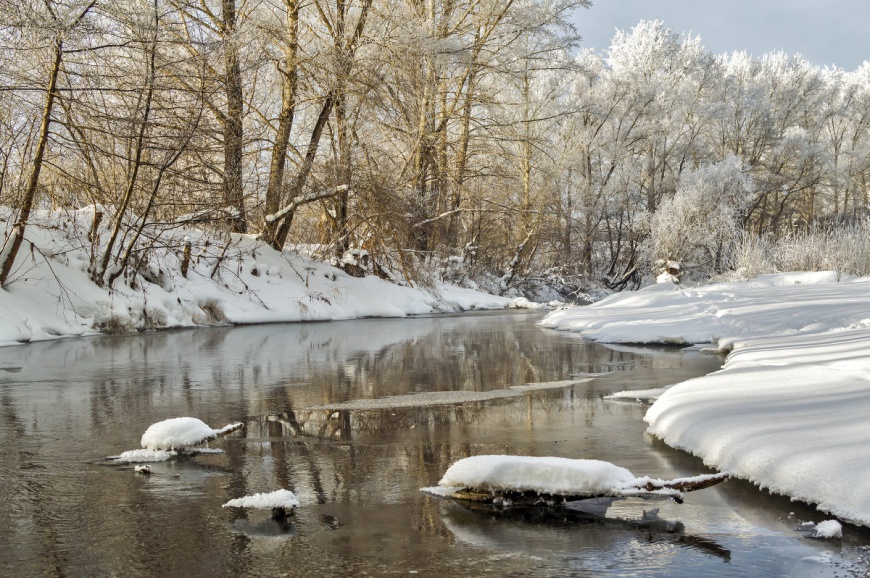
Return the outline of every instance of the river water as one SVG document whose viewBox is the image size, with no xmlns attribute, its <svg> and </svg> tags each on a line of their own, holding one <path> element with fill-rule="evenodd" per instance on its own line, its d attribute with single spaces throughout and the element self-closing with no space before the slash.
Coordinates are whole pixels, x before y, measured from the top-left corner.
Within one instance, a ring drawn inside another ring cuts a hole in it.
<svg viewBox="0 0 870 578">
<path fill-rule="evenodd" d="M 800 522 L 827 519 L 811 507 L 769 494 L 735 479 L 686 496 L 685 503 L 624 500 L 600 518 L 571 511 L 481 512 L 423 494 L 456 459 L 478 454 L 516 454 L 608 460 L 639 474 L 669 479 L 708 471 L 698 459 L 666 446 L 644 434 L 642 403 L 603 400 L 609 392 L 662 386 L 716 370 L 722 358 L 666 348 L 609 348 L 536 326 L 540 314 L 503 312 L 404 319 L 254 326 L 73 339 L 0 349 L 0 576 L 383 576 L 804 576 L 867 575 L 869 531 L 846 524 L 843 541 L 812 541 L 794 530 Z M 177 416 L 194 416 L 215 427 L 241 420 L 247 427 L 210 445 L 224 451 L 152 464 L 153 475 L 135 474 L 132 465 L 105 459 L 139 446 L 139 437 L 151 423 Z M 220 507 L 231 498 L 280 488 L 294 490 L 302 503 L 291 523 L 282 527 L 264 511 Z"/>
</svg>

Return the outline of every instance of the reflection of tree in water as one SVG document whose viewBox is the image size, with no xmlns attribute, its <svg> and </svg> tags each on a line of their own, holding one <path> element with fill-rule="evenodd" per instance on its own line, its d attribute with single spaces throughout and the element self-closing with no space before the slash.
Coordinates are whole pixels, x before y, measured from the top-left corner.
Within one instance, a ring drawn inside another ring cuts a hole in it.
<svg viewBox="0 0 870 578">
<path fill-rule="evenodd" d="M 362 398 L 379 398 L 417 392 L 440 391 L 487 391 L 528 383 L 564 380 L 578 374 L 610 372 L 627 369 L 633 356 L 592 344 L 558 340 L 545 346 L 526 336 L 519 338 L 506 329 L 472 336 L 464 333 L 437 331 L 409 340 L 388 345 L 377 351 L 361 351 L 347 357 L 331 370 L 310 374 L 310 388 L 321 395 L 310 403 L 333 403 Z"/>
<path fill-rule="evenodd" d="M 436 427 L 440 425 L 469 423 L 477 419 L 484 408 L 482 403 L 474 403 L 422 408 L 398 408 L 386 410 L 361 411 L 341 410 L 304 410 L 297 412 L 290 410 L 275 414 L 257 417 L 248 422 L 248 427 L 262 432 L 270 437 L 295 436 L 305 436 L 346 441 L 356 438 L 361 434 L 377 438 L 381 442 L 401 440 L 407 433 L 408 429 L 420 426 Z"/>
<path fill-rule="evenodd" d="M 577 413 L 577 426 L 592 425 L 599 414 L 622 411 L 619 407 L 592 403 L 608 390 L 600 380 L 558 390 L 526 392 L 511 399 L 417 408 L 396 408 L 372 411 L 303 410 L 315 406 L 362 398 L 383 398 L 434 391 L 491 392 L 530 382 L 567 380 L 577 374 L 624 370 L 637 358 L 555 333 L 542 338 L 533 315 L 484 315 L 476 319 L 446 318 L 185 331 L 38 344 L 6 352 L 24 371 L 0 375 L 1 428 L 4 440 L 0 453 L 8 480 L 0 489 L 0 497 L 13 506 L 0 512 L 0 523 L 9 528 L 0 552 L 33 552 L 33 559 L 15 567 L 34 574 L 147 572 L 162 570 L 245 574 L 259 545 L 251 536 L 226 531 L 244 512 L 219 509 L 222 504 L 234 497 L 283 487 L 305 497 L 306 503 L 333 507 L 341 525 L 368 507 L 395 531 L 423 531 L 451 539 L 430 500 L 419 498 L 418 488 L 435 484 L 450 463 L 471 455 L 547 449 L 546 435 L 536 442 L 536 427 L 545 432 L 550 417 Z M 225 454 L 176 460 L 157 466 L 151 478 L 133 475 L 133 468 L 86 462 L 138 446 L 141 434 L 152 422 L 188 414 L 218 425 L 247 417 L 247 429 L 219 442 Z M 341 545 L 363 557 L 373 541 Z M 397 538 L 393 558 L 401 560 L 408 542 Z"/>
<path fill-rule="evenodd" d="M 324 409 L 289 409 L 289 401 L 282 412 L 249 418 L 248 429 L 266 437 L 306 436 L 346 441 L 365 437 L 382 443 L 406 440 L 409 431 L 418 428 L 425 430 L 447 426 L 458 426 L 474 424 L 489 420 L 495 422 L 506 421 L 516 426 L 534 427 L 535 421 L 553 412 L 583 410 L 591 421 L 601 406 L 594 397 L 576 395 L 574 387 L 587 387 L 582 383 L 576 386 L 570 386 L 521 394 L 505 390 L 509 396 L 482 401 L 436 404 L 417 407 L 388 407 L 377 409 L 344 409 L 328 406 Z M 403 402 L 417 397 L 399 396 Z M 391 398 L 378 400 L 388 406 Z"/>
</svg>

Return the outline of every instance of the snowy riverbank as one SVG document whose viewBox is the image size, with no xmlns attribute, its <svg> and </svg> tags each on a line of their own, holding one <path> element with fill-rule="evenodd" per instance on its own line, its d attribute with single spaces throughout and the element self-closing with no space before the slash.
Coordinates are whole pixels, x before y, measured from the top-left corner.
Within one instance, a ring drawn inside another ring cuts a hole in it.
<svg viewBox="0 0 870 578">
<path fill-rule="evenodd" d="M 546 327 L 579 332 L 592 339 L 612 343 L 671 343 L 700 344 L 731 351 L 722 370 L 663 390 L 645 416 L 650 432 L 670 445 L 700 456 L 708 465 L 754 482 L 777 493 L 816 504 L 820 509 L 852 522 L 870 525 L 870 340 L 870 279 L 839 278 L 835 273 L 796 273 L 764 276 L 753 280 L 687 289 L 668 284 L 650 287 L 639 292 L 617 294 L 590 306 L 553 312 L 541 323 Z"/>
<path fill-rule="evenodd" d="M 373 276 L 354 277 L 335 267 L 297 255 L 276 252 L 251 236 L 235 235 L 223 240 L 194 229 L 178 226 L 150 246 L 133 274 L 117 278 L 111 290 L 97 286 L 87 272 L 94 250 L 88 240 L 94 212 L 93 207 L 73 212 L 41 212 L 32 218 L 7 287 L 0 291 L 0 346 L 108 331 L 118 332 L 203 325 L 330 320 L 370 317 L 393 317 L 440 312 L 534 306 L 526 300 L 500 297 L 441 283 L 431 289 L 398 285 Z M 186 277 L 181 273 L 185 247 L 189 242 L 191 258 Z"/>
</svg>

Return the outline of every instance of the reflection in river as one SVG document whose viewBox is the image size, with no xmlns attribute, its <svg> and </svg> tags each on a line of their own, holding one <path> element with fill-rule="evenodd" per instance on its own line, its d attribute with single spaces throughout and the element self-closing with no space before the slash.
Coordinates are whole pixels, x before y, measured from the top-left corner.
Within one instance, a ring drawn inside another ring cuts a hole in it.
<svg viewBox="0 0 870 578">
<path fill-rule="evenodd" d="M 797 575 L 834 568 L 808 559 L 838 560 L 840 544 L 809 542 L 792 533 L 794 518 L 821 520 L 813 509 L 765 494 L 737 480 L 691 495 L 685 504 L 657 503 L 659 523 L 638 523 L 649 503 L 615 503 L 604 520 L 574 513 L 535 518 L 483 515 L 420 494 L 419 488 L 435 484 L 452 461 L 475 454 L 500 453 L 594 458 L 615 462 L 641 475 L 671 478 L 706 471 L 699 461 L 645 437 L 639 404 L 603 401 L 603 395 L 622 389 L 649 389 L 716 369 L 721 359 L 669 349 L 616 350 L 536 327 L 537 313 L 492 313 L 472 315 L 213 329 L 69 340 L 0 349 L 0 526 L 0 575 L 42 576 L 151 575 L 382 575 L 386 574 L 455 575 Z M 106 461 L 104 457 L 138 447 L 141 434 L 152 422 L 189 415 L 217 427 L 240 420 L 246 428 L 212 444 L 225 451 L 152 464 L 152 476 L 135 475 L 131 465 Z M 292 524 L 282 529 L 264 512 L 220 507 L 231 498 L 279 488 L 294 490 L 302 503 Z M 844 551 L 870 543 L 867 533 L 849 526 Z"/>
</svg>

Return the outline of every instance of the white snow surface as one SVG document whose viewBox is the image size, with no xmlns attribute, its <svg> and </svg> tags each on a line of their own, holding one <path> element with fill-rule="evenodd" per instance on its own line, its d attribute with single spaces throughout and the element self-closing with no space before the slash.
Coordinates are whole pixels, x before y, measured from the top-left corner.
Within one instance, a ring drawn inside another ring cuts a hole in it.
<svg viewBox="0 0 870 578">
<path fill-rule="evenodd" d="M 231 500 L 221 506 L 224 507 L 236 507 L 260 509 L 283 508 L 293 508 L 298 507 L 300 503 L 296 495 L 291 491 L 284 489 L 280 489 L 275 491 L 266 493 L 258 493 Z"/>
<path fill-rule="evenodd" d="M 556 457 L 542 457 L 499 455 L 481 455 L 462 459 L 450 466 L 439 482 L 439 486 L 472 488 L 489 491 L 533 491 L 541 494 L 564 495 L 593 495 L 612 492 L 616 489 L 634 487 L 637 479 L 629 470 L 605 461 Z"/>
<path fill-rule="evenodd" d="M 0 291 L 0 346 L 112 331 L 122 331 L 224 324 L 337 320 L 366 317 L 393 317 L 440 312 L 537 306 L 525 301 L 490 295 L 465 288 L 438 283 L 431 289 L 394 284 L 373 276 L 355 278 L 339 269 L 299 255 L 275 251 L 251 235 L 233 235 L 222 239 L 192 227 L 181 226 L 164 234 L 146 263 L 132 276 L 121 275 L 109 289 L 96 285 L 87 274 L 93 253 L 99 257 L 100 247 L 91 248 L 88 237 L 95 210 L 93 206 L 76 211 L 34 211 L 26 230 L 25 239 L 5 288 Z M 182 246 L 189 241 L 192 255 L 187 278 L 181 275 Z M 0 231 L 12 211 L 0 206 Z M 107 213 L 100 234 L 102 239 L 108 238 L 107 225 L 112 220 Z M 110 215 L 111 207 L 99 207 Z"/>
<path fill-rule="evenodd" d="M 109 459 L 113 459 L 122 462 L 130 463 L 149 462 L 156 462 L 165 461 L 176 455 L 178 452 L 172 451 L 141 449 L 129 450 L 124 452 L 117 456 L 110 457 Z"/>
<path fill-rule="evenodd" d="M 842 538 L 842 526 L 840 522 L 836 520 L 826 520 L 815 525 L 814 532 L 814 537 L 828 539 L 838 539 Z"/>
<path fill-rule="evenodd" d="M 660 284 L 638 292 L 618 294 L 590 306 L 553 312 L 541 324 L 547 327 L 578 331 L 590 339 L 613 343 L 715 343 L 719 349 L 732 350 L 721 371 L 672 386 L 657 399 L 645 416 L 650 432 L 671 445 L 702 457 L 708 465 L 752 481 L 772 491 L 815 504 L 824 511 L 853 522 L 870 526 L 870 347 L 870 279 L 842 278 L 830 272 L 769 275 L 750 281 L 712 285 L 690 289 Z"/>
<path fill-rule="evenodd" d="M 182 450 L 204 442 L 226 432 L 241 427 L 242 423 L 230 424 L 220 429 L 213 429 L 202 421 L 196 418 L 188 417 L 178 417 L 161 421 L 151 425 L 142 436 L 140 445 L 147 450 Z"/>
</svg>

